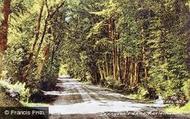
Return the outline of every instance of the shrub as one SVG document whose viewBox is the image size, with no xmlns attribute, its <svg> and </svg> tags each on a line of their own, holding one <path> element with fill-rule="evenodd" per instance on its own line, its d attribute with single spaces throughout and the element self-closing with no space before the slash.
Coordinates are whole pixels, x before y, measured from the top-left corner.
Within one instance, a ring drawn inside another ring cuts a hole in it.
<svg viewBox="0 0 190 119">
<path fill-rule="evenodd" d="M 175 94 L 180 92 L 181 81 L 176 79 L 177 80 L 171 79 L 167 80 L 163 79 L 159 79 L 157 80 L 151 80 L 149 83 L 149 87 L 154 87 L 155 90 L 156 88 L 156 93 L 160 95 L 165 99 L 166 99 L 171 96 L 175 95 Z"/>
<path fill-rule="evenodd" d="M 28 102 L 28 100 L 30 95 L 30 91 L 27 87 L 26 89 L 26 84 L 24 83 L 16 82 L 15 84 L 11 84 L 10 82 L 4 80 L 0 80 L 0 86 L 11 91 L 16 92 L 18 93 L 20 97 L 20 101 Z"/>
<path fill-rule="evenodd" d="M 120 89 L 118 88 L 122 85 L 120 81 L 118 80 L 113 80 L 112 76 L 109 76 L 105 78 L 105 83 L 107 84 L 105 84 L 107 87 L 115 89 Z"/>
<path fill-rule="evenodd" d="M 190 100 L 190 80 L 188 80 L 184 82 L 184 85 L 182 89 L 186 97 Z"/>
<path fill-rule="evenodd" d="M 145 99 L 145 97 L 148 93 L 148 90 L 141 86 L 138 88 L 138 92 L 137 97 L 139 99 Z"/>
</svg>

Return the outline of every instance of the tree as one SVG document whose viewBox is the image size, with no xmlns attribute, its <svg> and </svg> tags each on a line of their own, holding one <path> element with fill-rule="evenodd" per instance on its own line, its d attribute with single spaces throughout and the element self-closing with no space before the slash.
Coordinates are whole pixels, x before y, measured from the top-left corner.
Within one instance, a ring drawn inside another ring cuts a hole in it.
<svg viewBox="0 0 190 119">
<path fill-rule="evenodd" d="M 7 42 L 8 38 L 7 40 L 8 30 L 8 26 L 9 26 L 8 24 L 9 20 L 9 16 L 11 12 L 10 10 L 11 4 L 11 0 L 4 0 L 3 5 L 2 11 L 3 15 L 3 20 L 1 21 L 0 28 L 0 79 L 2 76 L 1 77 L 2 73 L 3 63 L 3 58 L 5 51 L 7 48 Z"/>
</svg>

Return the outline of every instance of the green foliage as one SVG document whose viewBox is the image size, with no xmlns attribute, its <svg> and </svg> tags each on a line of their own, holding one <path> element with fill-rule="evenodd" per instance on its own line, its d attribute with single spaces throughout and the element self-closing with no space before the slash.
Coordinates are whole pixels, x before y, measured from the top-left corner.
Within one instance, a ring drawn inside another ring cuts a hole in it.
<svg viewBox="0 0 190 119">
<path fill-rule="evenodd" d="M 144 85 L 141 87 L 152 87 L 156 89 L 157 93 L 166 98 L 175 94 L 176 93 L 181 93 L 181 88 L 183 83 L 189 76 L 185 61 L 187 56 L 187 52 L 185 52 L 188 39 L 184 34 L 179 34 L 178 31 L 182 28 L 186 21 L 187 13 L 186 1 L 179 2 L 179 1 L 166 0 L 157 2 L 153 1 L 129 1 L 115 0 L 101 1 L 97 0 L 91 1 L 86 0 L 81 2 L 80 6 L 69 4 L 71 10 L 68 15 L 69 19 L 68 23 L 70 28 L 68 35 L 65 40 L 66 43 L 63 49 L 63 63 L 67 64 L 68 73 L 77 78 L 86 78 L 93 81 L 95 77 L 100 82 L 106 82 L 108 86 L 120 85 L 120 81 L 113 80 L 113 49 L 117 47 L 117 52 L 119 52 L 116 57 L 120 59 L 120 65 L 124 65 L 124 59 L 129 58 L 133 62 L 141 62 L 140 71 L 138 75 L 140 78 L 137 86 L 139 89 L 138 93 L 142 93 L 142 98 L 147 92 L 146 88 L 142 89 L 139 85 Z M 113 44 L 113 37 L 109 36 L 108 30 L 110 26 L 109 19 L 113 19 L 115 25 L 114 34 L 118 33 L 119 37 Z M 134 80 L 127 76 L 122 83 L 129 88 L 132 87 L 129 80 Z M 121 74 L 126 71 L 124 67 L 120 66 Z M 107 67 L 104 67 L 105 64 L 108 65 L 108 69 L 111 70 L 111 73 L 105 71 Z M 147 78 L 145 81 L 145 68 L 147 68 Z M 129 71 L 129 75 L 134 73 L 134 71 Z M 126 66 L 130 68 L 130 63 Z M 122 78 L 119 74 L 117 77 Z"/>
<path fill-rule="evenodd" d="M 190 103 L 187 103 L 185 106 L 181 107 L 170 106 L 166 108 L 165 107 L 165 112 L 173 114 L 177 114 L 175 113 L 180 114 L 189 114 L 190 110 Z"/>
<path fill-rule="evenodd" d="M 105 78 L 106 83 L 105 81 L 107 87 L 114 89 L 119 89 L 121 85 L 122 85 L 120 81 L 116 80 L 113 80 L 112 76 L 109 76 Z"/>
<path fill-rule="evenodd" d="M 184 84 L 183 88 L 182 88 L 187 98 L 190 99 L 190 80 L 188 80 L 184 82 Z"/>
<path fill-rule="evenodd" d="M 27 46 L 28 46 L 28 42 L 26 41 L 24 42 L 21 43 L 23 44 L 18 43 L 13 47 L 7 50 L 6 60 L 5 62 L 7 66 L 7 77 L 12 77 L 13 81 L 18 80 L 21 80 L 19 79 L 18 79 L 20 74 L 18 73 L 20 73 L 24 70 L 26 70 L 24 62 L 26 62 L 27 59 L 29 54 L 29 50 Z"/>
<path fill-rule="evenodd" d="M 19 92 L 20 100 L 21 101 L 29 102 L 28 101 L 30 95 L 30 91 L 29 88 L 27 88 L 25 83 L 17 82 L 15 84 L 11 84 L 11 83 L 7 81 L 1 80 L 0 82 L 0 86 L 6 89 L 17 92 L 18 94 Z"/>
<path fill-rule="evenodd" d="M 60 76 L 67 75 L 67 68 L 66 67 L 68 66 L 64 65 L 61 65 L 60 67 L 59 74 Z"/>
<path fill-rule="evenodd" d="M 0 13 L 0 23 L 2 23 L 1 21 L 3 20 L 3 15 L 4 14 Z M 0 25 L 1 25 L 2 24 L 0 24 Z"/>
<path fill-rule="evenodd" d="M 136 98 L 141 100 L 147 98 L 145 97 L 148 93 L 148 90 L 141 86 L 140 86 L 138 90 L 138 93 Z"/>
<path fill-rule="evenodd" d="M 150 82 L 150 86 L 154 88 L 155 90 L 156 88 L 157 94 L 158 94 L 162 95 L 164 99 L 165 98 L 166 99 L 167 97 L 172 96 L 181 92 L 181 84 L 179 83 L 182 83 L 178 80 L 164 80 L 164 78 L 160 78 L 160 81 L 159 79 L 155 80 L 151 80 Z"/>
</svg>

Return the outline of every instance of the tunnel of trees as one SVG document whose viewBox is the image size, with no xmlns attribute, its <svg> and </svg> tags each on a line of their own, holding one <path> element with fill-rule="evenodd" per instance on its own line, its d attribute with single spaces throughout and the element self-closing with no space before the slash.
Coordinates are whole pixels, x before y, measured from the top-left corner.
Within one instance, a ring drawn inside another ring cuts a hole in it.
<svg viewBox="0 0 190 119">
<path fill-rule="evenodd" d="M 156 98 L 150 94 L 160 95 L 165 98 L 175 95 L 185 96 L 186 100 L 190 98 L 190 75 L 189 71 L 190 61 L 190 37 L 189 33 L 190 13 L 190 4 L 188 0 L 64 0 L 0 0 L 0 70 L 1 86 L 6 82 L 13 84 L 21 85 L 30 90 L 22 89 L 29 93 L 22 95 L 27 95 L 35 93 L 38 89 L 49 90 L 53 88 L 59 75 L 60 66 L 63 65 L 70 76 L 86 81 L 90 81 L 95 85 L 99 84 L 108 87 L 125 91 L 129 93 L 141 93 L 145 92 L 149 98 Z"/>
</svg>

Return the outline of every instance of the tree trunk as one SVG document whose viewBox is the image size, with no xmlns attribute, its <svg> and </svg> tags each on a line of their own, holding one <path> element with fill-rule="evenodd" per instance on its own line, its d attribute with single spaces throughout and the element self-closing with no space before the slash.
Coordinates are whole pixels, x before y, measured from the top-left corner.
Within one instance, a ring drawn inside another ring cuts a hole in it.
<svg viewBox="0 0 190 119">
<path fill-rule="evenodd" d="M 111 18 L 113 17 L 109 18 L 109 29 L 108 27 L 109 31 L 108 29 L 109 33 L 109 37 L 112 42 L 113 47 L 112 48 L 112 59 L 113 73 L 113 80 L 117 80 L 118 79 L 117 64 L 117 49 L 115 35 L 115 23 L 113 18 Z"/>
<path fill-rule="evenodd" d="M 104 62 L 102 65 L 103 71 L 102 69 L 103 75 L 103 79 L 105 79 L 107 77 L 106 72 L 106 66 Z"/>
<path fill-rule="evenodd" d="M 123 82 L 122 75 L 122 69 L 121 66 L 122 68 L 121 63 L 122 63 L 121 60 L 121 50 L 119 48 L 118 59 L 118 67 L 119 79 L 122 83 Z"/>
<path fill-rule="evenodd" d="M 101 66 L 102 65 L 98 64 L 98 68 L 100 75 L 100 79 L 103 80 L 104 78 L 103 79 L 104 75 L 103 77 L 103 72 L 101 68 Z"/>
<path fill-rule="evenodd" d="M 3 7 L 2 11 L 4 19 L 3 20 L 0 27 L 0 78 L 2 78 L 3 62 L 3 57 L 5 52 L 7 48 L 7 43 L 8 39 L 7 41 L 8 29 L 8 24 L 10 12 L 11 0 L 4 0 Z"/>
<path fill-rule="evenodd" d="M 36 35 L 35 36 L 35 40 L 32 46 L 32 51 L 29 56 L 28 59 L 29 65 L 26 71 L 22 73 L 24 74 L 22 74 L 23 76 L 23 80 L 27 80 L 26 79 L 29 74 L 31 69 L 32 69 L 32 65 L 33 61 L 32 63 L 33 55 L 34 51 L 35 53 L 35 48 L 37 43 L 39 39 L 40 31 L 41 23 L 42 15 L 44 7 L 44 2 L 43 2 L 41 7 L 37 21 L 37 25 L 35 31 Z"/>
<path fill-rule="evenodd" d="M 129 86 L 130 82 L 129 80 L 130 78 L 130 73 L 131 63 L 132 63 L 129 57 L 126 58 L 125 66 L 126 70 L 124 71 L 126 72 L 124 76 L 124 81 L 126 86 L 128 84 Z"/>
<path fill-rule="evenodd" d="M 43 1 L 40 11 L 39 16 L 37 22 L 36 31 L 35 29 L 36 34 L 34 43 L 32 49 L 33 53 L 35 51 L 35 47 L 37 43 L 37 42 L 39 39 L 40 32 L 41 24 L 42 15 L 44 7 L 44 3 Z"/>
<path fill-rule="evenodd" d="M 135 87 L 138 83 L 138 63 L 136 61 L 134 64 L 134 85 Z"/>
<path fill-rule="evenodd" d="M 143 56 L 141 57 L 143 57 L 144 71 L 144 79 L 147 80 L 148 79 L 148 75 L 147 66 L 145 52 L 145 47 L 143 46 L 142 52 Z"/>
<path fill-rule="evenodd" d="M 109 64 L 108 63 L 109 61 L 107 57 L 109 55 L 105 54 L 105 63 L 106 73 L 106 77 L 105 78 L 109 76 Z"/>
<path fill-rule="evenodd" d="M 123 72 L 122 79 L 122 83 L 124 83 L 126 79 L 127 69 L 127 58 L 125 58 L 124 63 Z"/>
<path fill-rule="evenodd" d="M 130 74 L 130 76 L 129 87 L 133 87 L 133 78 L 134 74 L 132 73 L 134 73 L 133 68 L 134 70 L 133 65 L 135 63 L 131 62 L 129 70 Z"/>
</svg>

